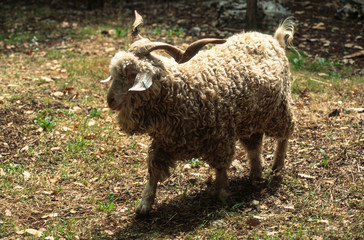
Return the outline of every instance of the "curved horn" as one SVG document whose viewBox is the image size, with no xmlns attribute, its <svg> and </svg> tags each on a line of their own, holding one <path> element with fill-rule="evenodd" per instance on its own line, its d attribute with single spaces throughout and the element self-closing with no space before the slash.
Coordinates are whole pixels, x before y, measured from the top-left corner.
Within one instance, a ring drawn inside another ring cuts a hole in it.
<svg viewBox="0 0 364 240">
<path fill-rule="evenodd" d="M 182 58 L 178 63 L 183 63 L 188 61 L 193 57 L 206 45 L 212 43 L 218 44 L 222 44 L 226 42 L 226 39 L 222 39 L 206 38 L 207 39 L 202 39 L 194 42 L 188 46 L 183 55 Z"/>
<path fill-rule="evenodd" d="M 165 50 L 168 54 L 174 58 L 176 62 L 180 64 L 188 61 L 192 58 L 206 45 L 210 43 L 221 44 L 226 42 L 226 40 L 224 39 L 220 39 L 206 38 L 208 39 L 203 39 L 196 41 L 189 45 L 185 51 L 182 50 L 177 47 L 174 46 L 166 43 L 157 42 L 153 42 L 145 45 L 139 49 L 138 53 L 142 55 L 146 55 L 151 52 L 158 49 L 163 50 Z"/>
<path fill-rule="evenodd" d="M 180 49 L 179 48 L 169 44 L 161 42 L 152 42 L 143 46 L 138 49 L 138 55 L 144 56 L 155 50 L 165 50 L 168 54 L 174 58 L 176 62 L 179 62 L 181 60 L 184 53 L 184 51 Z"/>
<path fill-rule="evenodd" d="M 135 14 L 135 20 L 132 26 L 132 39 L 134 43 L 136 41 L 142 39 L 142 37 L 139 33 L 138 29 L 137 29 L 139 25 L 143 24 L 143 19 L 141 15 L 135 10 L 134 12 Z"/>
</svg>

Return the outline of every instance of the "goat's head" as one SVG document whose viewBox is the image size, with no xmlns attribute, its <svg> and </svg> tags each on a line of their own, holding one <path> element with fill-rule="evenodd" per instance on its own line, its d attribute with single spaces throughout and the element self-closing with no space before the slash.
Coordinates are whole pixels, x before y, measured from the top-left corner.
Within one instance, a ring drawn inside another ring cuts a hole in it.
<svg viewBox="0 0 364 240">
<path fill-rule="evenodd" d="M 176 62 L 180 64 L 188 61 L 194 56 L 207 44 L 211 43 L 220 44 L 227 41 L 224 39 L 217 39 L 209 38 L 199 40 L 189 45 L 187 49 L 184 51 L 170 44 L 159 42 L 152 42 L 148 39 L 143 37 L 139 34 L 138 27 L 143 23 L 143 19 L 135 10 L 135 21 L 132 27 L 132 43 L 126 52 L 122 51 L 117 53 L 113 58 L 110 65 L 110 69 L 111 77 L 103 82 L 113 79 L 113 81 L 108 93 L 107 101 L 110 108 L 114 110 L 120 110 L 121 108 L 124 97 L 132 92 L 139 91 L 144 91 L 150 88 L 153 82 L 154 81 L 160 78 L 164 71 L 164 65 L 156 58 L 149 53 L 156 50 L 163 50 L 175 59 Z"/>
</svg>

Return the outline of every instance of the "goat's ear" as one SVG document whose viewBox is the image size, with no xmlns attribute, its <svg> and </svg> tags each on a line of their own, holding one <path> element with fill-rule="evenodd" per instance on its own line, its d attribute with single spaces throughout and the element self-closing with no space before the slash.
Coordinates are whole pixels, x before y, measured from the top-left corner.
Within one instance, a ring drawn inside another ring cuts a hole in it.
<svg viewBox="0 0 364 240">
<path fill-rule="evenodd" d="M 147 90 L 151 86 L 153 82 L 152 81 L 152 77 L 151 73 L 145 72 L 141 72 L 143 73 L 138 73 L 135 78 L 133 86 L 127 91 L 143 91 Z"/>
</svg>

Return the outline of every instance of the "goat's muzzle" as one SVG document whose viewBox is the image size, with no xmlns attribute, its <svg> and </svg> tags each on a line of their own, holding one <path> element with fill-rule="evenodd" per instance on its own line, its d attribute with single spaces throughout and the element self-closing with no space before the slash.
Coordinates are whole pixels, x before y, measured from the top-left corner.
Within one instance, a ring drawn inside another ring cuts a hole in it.
<svg viewBox="0 0 364 240">
<path fill-rule="evenodd" d="M 119 105 L 116 100 L 115 97 L 115 95 L 111 92 L 109 92 L 107 96 L 107 101 L 109 108 L 113 110 L 117 110 L 119 109 Z"/>
</svg>

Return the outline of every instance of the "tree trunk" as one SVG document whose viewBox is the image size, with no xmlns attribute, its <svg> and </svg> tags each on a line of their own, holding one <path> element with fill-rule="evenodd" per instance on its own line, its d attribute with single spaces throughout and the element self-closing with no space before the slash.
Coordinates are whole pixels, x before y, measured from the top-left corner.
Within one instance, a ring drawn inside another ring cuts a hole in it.
<svg viewBox="0 0 364 240">
<path fill-rule="evenodd" d="M 97 10 L 95 9 L 103 10 L 104 6 L 104 0 L 88 0 L 88 7 L 87 5 L 88 10 Z"/>
<path fill-rule="evenodd" d="M 257 27 L 257 0 L 247 0 L 247 26 L 249 30 L 255 30 Z"/>
</svg>

